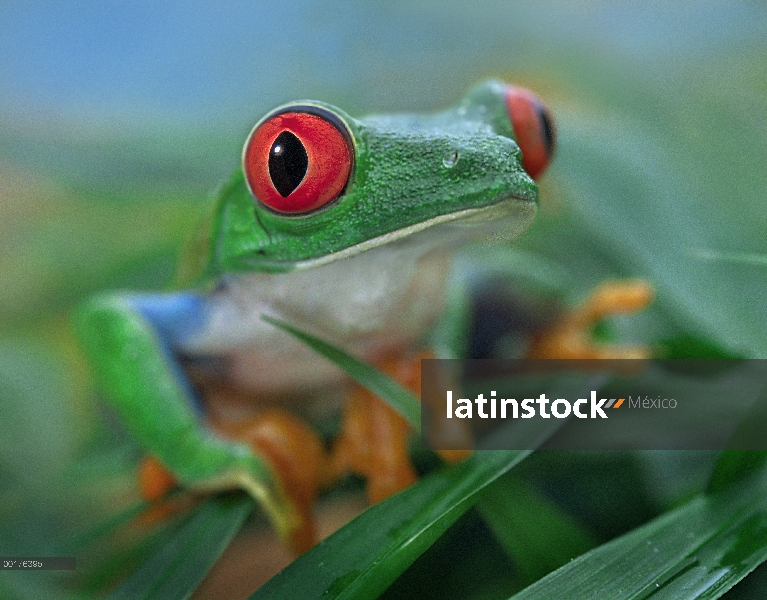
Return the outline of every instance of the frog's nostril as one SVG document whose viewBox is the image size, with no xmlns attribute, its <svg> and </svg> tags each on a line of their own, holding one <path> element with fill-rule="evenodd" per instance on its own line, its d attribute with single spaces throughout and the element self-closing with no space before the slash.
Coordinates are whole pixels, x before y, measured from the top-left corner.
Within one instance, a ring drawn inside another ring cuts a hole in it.
<svg viewBox="0 0 767 600">
<path fill-rule="evenodd" d="M 451 168 L 457 163 L 460 154 L 456 151 L 453 152 L 449 153 L 444 157 L 443 161 L 443 165 L 447 168 Z"/>
</svg>

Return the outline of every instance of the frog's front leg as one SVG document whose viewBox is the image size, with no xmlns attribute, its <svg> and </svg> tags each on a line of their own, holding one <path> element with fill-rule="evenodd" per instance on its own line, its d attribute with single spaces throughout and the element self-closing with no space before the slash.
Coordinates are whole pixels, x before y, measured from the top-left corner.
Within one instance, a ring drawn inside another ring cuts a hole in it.
<svg viewBox="0 0 767 600">
<path fill-rule="evenodd" d="M 288 540 L 303 523 L 270 465 L 244 444 L 227 440 L 214 434 L 206 424 L 195 398 L 195 394 L 174 353 L 176 342 L 202 324 L 205 317 L 205 299 L 195 294 L 166 294 L 162 295 L 109 295 L 99 296 L 82 305 L 75 315 L 75 328 L 83 348 L 93 367 L 98 384 L 105 398 L 115 409 L 133 436 L 184 485 L 201 490 L 243 488 L 259 501 L 283 537 Z"/>
<path fill-rule="evenodd" d="M 351 471 L 367 479 L 367 496 L 372 503 L 379 502 L 413 484 L 418 479 L 409 457 L 409 440 L 412 430 L 406 419 L 384 401 L 362 386 L 355 384 L 347 400 L 344 410 L 341 430 L 334 442 L 331 460 L 331 471 L 336 479 Z M 376 364 L 379 369 L 413 391 L 420 390 L 420 361 L 423 355 L 405 357 L 391 357 Z"/>
<path fill-rule="evenodd" d="M 638 359 L 649 358 L 651 349 L 641 346 L 623 346 L 611 344 L 601 344 L 594 341 L 593 330 L 596 324 L 607 316 L 636 313 L 646 308 L 654 299 L 654 289 L 644 280 L 612 280 L 603 282 L 580 304 L 566 311 L 557 319 L 532 337 L 527 356 L 531 358 L 584 359 Z"/>
<path fill-rule="evenodd" d="M 335 441 L 331 458 L 331 474 L 336 479 L 351 471 L 367 479 L 367 496 L 372 503 L 381 501 L 413 484 L 418 479 L 409 455 L 409 441 L 412 435 L 412 428 L 404 417 L 383 400 L 359 384 L 355 384 L 345 407 L 341 431 Z M 421 383 L 421 360 L 437 358 L 433 351 L 425 350 L 420 352 L 399 357 L 391 357 L 377 363 L 377 367 L 414 393 L 420 395 Z M 472 454 L 470 450 L 437 450 L 438 454 L 447 462 L 460 462 Z"/>
</svg>

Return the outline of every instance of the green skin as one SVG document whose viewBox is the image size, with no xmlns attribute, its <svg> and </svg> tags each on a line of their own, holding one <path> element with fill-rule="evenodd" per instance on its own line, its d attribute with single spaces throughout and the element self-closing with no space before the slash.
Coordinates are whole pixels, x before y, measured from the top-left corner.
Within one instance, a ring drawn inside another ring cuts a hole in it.
<svg viewBox="0 0 767 600">
<path fill-rule="evenodd" d="M 519 233 L 530 225 L 537 202 L 537 186 L 520 165 L 520 150 L 515 142 L 500 83 L 490 81 L 471 90 L 454 107 L 435 115 L 371 117 L 357 120 L 326 104 L 312 103 L 335 113 L 348 127 L 354 142 L 354 169 L 345 193 L 326 207 L 304 216 L 282 216 L 253 201 L 240 168 L 223 190 L 200 241 L 182 271 L 184 279 L 198 290 L 212 290 L 216 282 L 249 273 L 274 273 L 275 277 L 333 262 L 415 235 L 437 223 L 479 215 L 486 220 L 504 217 L 505 228 Z M 121 293 L 102 294 L 83 304 L 75 314 L 75 328 L 105 398 L 117 411 L 133 435 L 186 485 L 201 489 L 243 488 L 260 501 L 283 535 L 295 526 L 295 516 L 268 464 L 246 446 L 217 437 L 205 425 L 190 400 L 190 387 L 173 355 L 179 328 L 162 325 L 148 317 L 140 296 Z M 198 291 L 203 303 L 208 292 Z"/>
</svg>

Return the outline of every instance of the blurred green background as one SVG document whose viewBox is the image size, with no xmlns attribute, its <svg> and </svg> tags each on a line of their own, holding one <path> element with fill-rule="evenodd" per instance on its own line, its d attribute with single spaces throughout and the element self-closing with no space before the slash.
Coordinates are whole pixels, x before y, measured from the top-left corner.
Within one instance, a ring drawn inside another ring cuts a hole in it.
<svg viewBox="0 0 767 600">
<path fill-rule="evenodd" d="M 748 357 L 767 357 L 767 4 L 755 1 L 546 1 L 530 2 L 273 2 L 188 3 L 4 2 L 0 12 L 0 362 L 0 551 L 35 554 L 42 541 L 76 530 L 83 521 L 135 500 L 135 491 L 117 468 L 136 452 L 128 442 L 118 444 L 97 403 L 67 326 L 67 314 L 76 300 L 105 287 L 159 289 L 171 280 L 178 250 L 222 182 L 237 167 L 242 144 L 253 123 L 274 105 L 299 98 L 322 99 L 355 114 L 433 110 L 450 104 L 474 83 L 493 76 L 532 87 L 550 106 L 558 122 L 559 152 L 542 185 L 542 213 L 530 234 L 516 246 L 561 265 L 576 298 L 606 277 L 645 277 L 659 290 L 655 307 L 640 317 L 613 320 L 612 331 L 623 339 L 655 344 L 669 339 L 691 339 L 690 354 L 709 346 Z"/>
</svg>

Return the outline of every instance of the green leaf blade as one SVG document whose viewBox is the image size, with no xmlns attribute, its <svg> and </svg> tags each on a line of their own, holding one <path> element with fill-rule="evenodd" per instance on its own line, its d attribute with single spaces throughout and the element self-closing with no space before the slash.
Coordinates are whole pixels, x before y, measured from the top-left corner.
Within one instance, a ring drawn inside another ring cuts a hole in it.
<svg viewBox="0 0 767 600">
<path fill-rule="evenodd" d="M 527 456 L 528 451 L 488 451 L 476 453 L 470 460 L 435 473 L 397 495 L 370 508 L 356 519 L 298 559 L 252 595 L 249 600 L 301 598 L 376 598 L 462 514 L 477 500 L 481 491 Z"/>
<path fill-rule="evenodd" d="M 393 380 L 370 365 L 360 360 L 341 349 L 325 341 L 271 317 L 263 315 L 263 320 L 289 333 L 332 362 L 358 383 L 377 395 L 406 418 L 415 431 L 420 434 L 421 426 L 420 419 L 421 415 L 419 402 L 417 398 Z"/>
<path fill-rule="evenodd" d="M 566 563 L 571 559 L 582 554 L 597 545 L 592 535 L 581 527 L 577 522 L 520 477 L 511 473 L 493 484 L 482 497 L 478 504 L 480 513 L 499 541 L 529 583 Z M 535 515 L 534 520 L 529 517 Z"/>
<path fill-rule="evenodd" d="M 138 569 L 110 596 L 109 600 L 181 600 L 189 598 L 233 537 L 240 529 L 253 507 L 253 500 L 243 494 L 216 496 L 195 511 L 165 543 L 159 546 L 154 554 Z"/>
<path fill-rule="evenodd" d="M 758 476 L 724 493 L 696 497 L 680 507 L 625 535 L 583 555 L 517 594 L 510 600 L 537 600 L 547 598 L 637 600 L 648 598 L 700 599 L 713 600 L 722 596 L 767 558 L 767 470 Z"/>
</svg>

